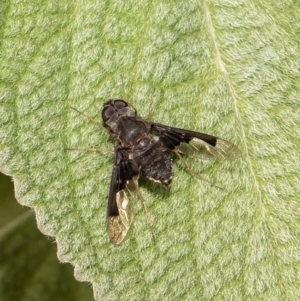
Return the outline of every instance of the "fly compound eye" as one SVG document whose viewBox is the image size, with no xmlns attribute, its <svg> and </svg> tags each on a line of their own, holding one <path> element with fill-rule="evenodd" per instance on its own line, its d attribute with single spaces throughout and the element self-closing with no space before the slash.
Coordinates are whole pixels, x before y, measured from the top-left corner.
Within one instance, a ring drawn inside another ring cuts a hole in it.
<svg viewBox="0 0 300 301">
<path fill-rule="evenodd" d="M 114 107 L 118 110 L 128 106 L 126 102 L 122 100 L 115 100 L 114 103 Z"/>
<path fill-rule="evenodd" d="M 127 110 L 128 104 L 124 101 L 120 99 L 117 99 L 115 100 L 112 99 L 104 103 L 104 108 L 102 112 L 102 117 L 104 122 L 106 122 L 116 113 L 117 113 L 116 117 L 117 116 L 125 113 L 126 115 Z M 124 110 L 125 108 L 125 112 Z"/>
<path fill-rule="evenodd" d="M 110 106 L 107 106 L 106 108 L 105 106 L 102 112 L 102 118 L 104 122 L 107 122 L 115 112 L 115 111 L 114 107 Z"/>
</svg>

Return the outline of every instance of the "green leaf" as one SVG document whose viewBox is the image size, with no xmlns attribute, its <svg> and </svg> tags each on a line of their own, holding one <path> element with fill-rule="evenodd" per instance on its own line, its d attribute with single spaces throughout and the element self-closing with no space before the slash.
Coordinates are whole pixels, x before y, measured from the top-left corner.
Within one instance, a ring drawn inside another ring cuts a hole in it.
<svg viewBox="0 0 300 301">
<path fill-rule="evenodd" d="M 92 292 L 86 283 L 79 283 L 75 281 L 70 266 L 58 262 L 56 255 L 56 247 L 48 238 L 38 231 L 33 213 L 27 208 L 19 206 L 13 197 L 13 185 L 8 177 L 0 174 L 0 248 L 0 297 L 1 301 L 19 300 L 21 301 L 62 300 L 78 301 L 85 300 L 93 300 Z"/>
<path fill-rule="evenodd" d="M 75 265 L 75 278 L 93 283 L 95 300 L 298 300 L 300 296 L 299 269 L 300 251 L 299 234 L 300 208 L 298 204 L 300 167 L 299 158 L 300 75 L 299 22 L 300 5 L 296 2 L 200 1 L 49 1 L 2 2 L 1 23 L 0 168 L 14 177 L 16 193 L 19 202 L 34 209 L 39 229 L 57 240 L 59 260 Z M 146 200 L 157 240 L 154 244 L 146 224 L 141 204 L 137 203 L 134 222 L 127 239 L 119 248 L 110 244 L 106 231 L 106 209 L 112 162 L 111 155 L 64 150 L 69 147 L 96 147 L 113 150 L 112 139 L 94 124 L 70 109 L 69 104 L 100 121 L 103 102 L 110 98 L 124 98 L 123 87 L 132 104 L 138 109 L 141 116 L 147 116 L 148 103 L 152 100 L 151 116 L 154 121 L 213 134 L 237 144 L 243 153 L 242 159 L 235 162 L 209 162 L 186 159 L 190 166 L 225 189 L 219 190 L 193 177 L 185 171 L 178 160 L 174 160 L 174 179 L 169 189 L 141 180 L 141 190 Z M 122 86 L 121 75 L 125 78 Z"/>
</svg>

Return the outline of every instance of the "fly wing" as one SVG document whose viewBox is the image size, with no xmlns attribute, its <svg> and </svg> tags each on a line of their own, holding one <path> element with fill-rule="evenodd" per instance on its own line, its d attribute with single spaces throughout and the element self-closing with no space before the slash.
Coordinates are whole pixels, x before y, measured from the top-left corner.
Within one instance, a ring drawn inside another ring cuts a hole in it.
<svg viewBox="0 0 300 301">
<path fill-rule="evenodd" d="M 177 149 L 180 152 L 184 154 L 205 159 L 222 159 L 233 160 L 238 158 L 241 154 L 241 153 L 237 146 L 236 146 L 230 142 L 214 136 L 198 132 L 192 131 L 167 126 L 160 124 L 154 123 L 150 126 L 152 126 L 152 133 L 160 138 L 160 140 L 165 146 L 171 150 Z"/>
<path fill-rule="evenodd" d="M 138 170 L 136 166 L 128 158 L 127 153 L 121 150 L 116 150 L 111 180 L 107 212 L 107 224 L 108 234 L 111 241 L 115 244 L 119 244 L 123 241 L 127 234 L 131 225 L 133 217 L 130 207 L 130 202 L 128 197 L 125 191 L 128 184 L 130 180 L 134 179 L 138 174 Z"/>
</svg>

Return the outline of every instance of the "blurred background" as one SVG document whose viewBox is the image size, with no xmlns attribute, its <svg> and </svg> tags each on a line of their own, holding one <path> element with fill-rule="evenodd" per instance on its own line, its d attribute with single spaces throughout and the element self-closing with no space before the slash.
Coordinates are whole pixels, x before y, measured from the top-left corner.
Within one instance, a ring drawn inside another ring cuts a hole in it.
<svg viewBox="0 0 300 301">
<path fill-rule="evenodd" d="M 53 300 L 58 301 L 62 300 L 67 301 L 88 301 L 93 300 L 92 289 L 90 284 L 76 281 L 73 275 L 73 269 L 70 265 L 59 263 L 56 254 L 56 245 L 53 239 L 42 234 L 37 228 L 35 218 L 33 213 L 29 208 L 21 206 L 16 200 L 14 196 L 14 187 L 11 178 L 1 173 L 0 174 L 0 300 L 5 301 L 20 300 L 18 301 Z"/>
</svg>

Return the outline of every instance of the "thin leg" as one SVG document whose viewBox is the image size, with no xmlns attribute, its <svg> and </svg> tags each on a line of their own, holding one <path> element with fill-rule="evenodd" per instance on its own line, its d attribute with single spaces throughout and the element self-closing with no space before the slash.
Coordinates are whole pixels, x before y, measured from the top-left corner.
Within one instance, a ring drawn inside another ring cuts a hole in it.
<svg viewBox="0 0 300 301">
<path fill-rule="evenodd" d="M 122 90 L 124 99 L 128 104 L 135 112 L 137 115 L 137 111 L 135 107 L 128 101 L 128 97 L 125 90 L 125 87 L 123 75 L 121 75 Z"/>
<path fill-rule="evenodd" d="M 150 122 L 151 120 L 151 109 L 153 101 L 153 95 L 155 91 L 155 89 L 153 89 L 150 99 L 147 110 L 147 121 Z"/>
<path fill-rule="evenodd" d="M 104 130 L 109 133 L 110 131 L 106 128 L 99 122 L 83 112 L 82 112 L 75 108 L 71 106 L 70 107 L 70 108 L 82 115 L 84 116 L 94 123 L 98 126 L 102 128 Z"/>
<path fill-rule="evenodd" d="M 96 152 L 104 154 L 114 154 L 114 152 L 110 150 L 106 150 L 97 148 L 65 148 L 65 150 L 72 150 L 85 151 L 89 151 Z"/>
<path fill-rule="evenodd" d="M 204 181 L 209 183 L 213 186 L 218 188 L 222 190 L 224 189 L 223 187 L 212 184 L 213 183 L 189 167 L 187 163 L 184 160 L 176 148 L 174 151 L 175 153 L 179 158 L 185 167 L 188 171 L 189 172 L 193 175 Z"/>
<path fill-rule="evenodd" d="M 139 189 L 137 180 L 132 180 L 139 196 L 141 200 L 143 205 L 146 218 L 146 221 L 151 233 L 153 241 L 155 242 L 155 238 L 152 226 L 148 212 L 145 200 L 142 195 Z"/>
</svg>

